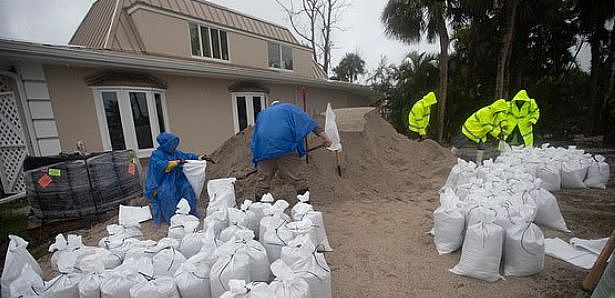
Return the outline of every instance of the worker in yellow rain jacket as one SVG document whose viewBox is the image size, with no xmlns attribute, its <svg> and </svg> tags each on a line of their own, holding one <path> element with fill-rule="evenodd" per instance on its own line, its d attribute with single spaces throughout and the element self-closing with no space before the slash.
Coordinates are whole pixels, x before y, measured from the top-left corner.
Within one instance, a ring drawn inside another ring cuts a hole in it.
<svg viewBox="0 0 615 298">
<path fill-rule="evenodd" d="M 434 92 L 430 92 L 421 99 L 416 102 L 413 106 L 408 116 L 408 129 L 412 132 L 419 135 L 418 136 L 419 141 L 422 141 L 425 137 L 427 133 L 427 128 L 429 124 L 430 118 L 431 106 L 437 103 L 436 96 Z"/>
<path fill-rule="evenodd" d="M 503 99 L 499 99 L 490 105 L 482 108 L 470 116 L 465 122 L 462 127 L 462 133 L 454 139 L 453 146 L 451 150 L 454 154 L 457 154 L 459 149 L 469 142 L 473 142 L 477 144 L 476 161 L 479 165 L 482 161 L 485 147 L 484 144 L 487 140 L 487 136 L 490 134 L 497 139 L 502 140 L 503 138 L 503 133 L 507 128 L 507 112 L 509 109 L 509 103 Z"/>
<path fill-rule="evenodd" d="M 511 101 L 510 105 L 510 109 L 508 113 L 508 128 L 505 132 L 505 139 L 513 144 L 521 144 L 521 139 L 526 147 L 533 147 L 533 126 L 539 121 L 540 111 L 534 99 L 530 98 L 525 90 L 520 90 Z"/>
</svg>

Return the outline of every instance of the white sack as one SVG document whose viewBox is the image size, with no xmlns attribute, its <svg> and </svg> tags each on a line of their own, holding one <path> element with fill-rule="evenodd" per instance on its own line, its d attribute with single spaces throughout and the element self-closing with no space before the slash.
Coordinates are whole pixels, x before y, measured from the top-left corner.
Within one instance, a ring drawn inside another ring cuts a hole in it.
<svg viewBox="0 0 615 298">
<path fill-rule="evenodd" d="M 101 292 L 101 298 L 130 298 L 130 289 L 135 285 L 147 282 L 148 278 L 153 278 L 153 266 L 151 260 L 147 259 L 142 259 L 138 260 L 132 259 L 127 259 L 122 265 L 102 275 Z"/>
<path fill-rule="evenodd" d="M 465 217 L 462 211 L 455 206 L 455 202 L 452 202 L 447 205 L 442 205 L 435 210 L 433 214 L 434 220 L 434 242 L 437 250 L 440 255 L 453 252 L 460 248 L 463 243 L 463 233 L 465 225 Z"/>
<path fill-rule="evenodd" d="M 542 183 L 542 187 L 550 191 L 559 191 L 561 188 L 562 180 L 561 171 L 560 167 L 550 164 L 545 164 L 545 165 L 536 169 L 536 177 L 541 179 Z"/>
<path fill-rule="evenodd" d="M 75 298 L 79 298 L 79 294 L 78 285 L 82 277 L 81 273 L 73 273 L 69 273 L 61 274 L 53 279 L 46 283 L 45 292 L 45 296 L 50 297 Z"/>
<path fill-rule="evenodd" d="M 238 233 L 242 231 L 247 230 L 246 225 L 246 214 L 242 211 L 238 209 L 234 208 L 227 208 L 229 226 L 220 232 L 219 239 L 223 242 L 230 241 L 233 237 L 237 237 Z"/>
<path fill-rule="evenodd" d="M 109 235 L 101 239 L 98 244 L 100 248 L 104 248 L 110 250 L 114 250 L 120 248 L 124 244 L 125 240 L 130 239 L 134 239 L 139 240 L 144 236 L 138 224 L 126 226 L 122 225 L 115 224 L 111 224 L 106 227 L 108 234 Z"/>
<path fill-rule="evenodd" d="M 490 282 L 494 282 L 502 278 L 499 272 L 504 235 L 503 229 L 499 226 L 493 223 L 493 219 L 486 216 L 480 222 L 469 226 L 466 232 L 460 260 L 456 266 L 450 270 L 452 273 L 472 277 Z"/>
<path fill-rule="evenodd" d="M 195 216 L 189 214 L 191 210 L 188 201 L 183 198 L 178 202 L 176 214 L 171 217 L 168 232 L 168 237 L 173 238 L 178 240 L 182 240 L 185 235 L 192 233 L 196 231 L 200 223 L 199 219 Z"/>
<path fill-rule="evenodd" d="M 235 191 L 234 184 L 237 178 L 225 178 L 223 179 L 217 179 L 208 181 L 207 186 L 209 201 L 206 213 L 207 217 L 208 216 L 217 210 L 236 207 Z"/>
<path fill-rule="evenodd" d="M 78 286 L 79 298 L 101 298 L 101 291 L 102 277 L 101 275 L 104 271 L 104 265 L 102 260 L 95 254 L 84 257 L 80 261 L 80 267 L 83 274 L 82 279 L 79 281 Z"/>
<path fill-rule="evenodd" d="M 538 188 L 530 192 L 531 197 L 533 198 L 535 203 L 537 207 L 536 217 L 534 222 L 539 225 L 541 225 L 558 230 L 566 232 L 570 232 L 567 227 L 564 219 L 562 215 L 556 198 L 548 191 L 542 188 Z"/>
<path fill-rule="evenodd" d="M 272 273 L 276 276 L 275 280 L 270 283 L 269 288 L 270 294 L 272 298 L 311 298 L 309 285 L 305 280 L 294 273 L 290 267 L 281 260 L 278 260 L 272 263 L 271 267 Z"/>
<path fill-rule="evenodd" d="M 282 248 L 280 259 L 289 266 L 294 273 L 305 280 L 309 285 L 311 298 L 328 298 L 332 297 L 331 290 L 331 271 L 322 253 L 317 253 L 313 244 L 308 236 L 301 236 L 292 241 L 286 246 Z"/>
<path fill-rule="evenodd" d="M 266 193 L 268 194 L 263 195 L 260 202 L 253 202 L 249 205 L 248 209 L 254 213 L 254 221 L 256 222 L 255 239 L 260 239 L 260 223 L 262 219 L 265 215 L 264 210 L 271 207 L 273 205 L 274 199 L 270 193 Z"/>
<path fill-rule="evenodd" d="M 590 270 L 597 259 L 597 255 L 591 252 L 581 248 L 576 248 L 559 238 L 546 238 L 545 241 L 545 254 L 550 256 L 567 262 L 584 269 Z"/>
<path fill-rule="evenodd" d="M 271 297 L 269 290 L 268 284 L 264 282 L 253 282 L 246 284 L 245 280 L 230 280 L 228 285 L 230 289 L 219 297 L 222 298 L 266 298 Z"/>
<path fill-rule="evenodd" d="M 200 252 L 183 263 L 175 273 L 175 281 L 177 285 L 179 293 L 182 298 L 211 298 L 211 292 L 209 276 L 211 268 L 211 266 L 215 260 L 215 255 L 210 255 L 206 252 Z"/>
<path fill-rule="evenodd" d="M 541 272 L 544 267 L 544 257 L 545 251 L 544 240 L 544 236 L 540 228 L 531 222 L 516 225 L 506 230 L 506 235 L 504 245 L 504 275 L 509 276 L 529 276 Z"/>
<path fill-rule="evenodd" d="M 567 161 L 562 164 L 562 188 L 586 188 L 584 182 L 586 175 L 588 171 L 588 167 L 579 161 Z"/>
<path fill-rule="evenodd" d="M 44 282 L 41 277 L 34 271 L 29 263 L 25 263 L 19 274 L 15 280 L 10 284 L 10 288 L 6 290 L 10 291 L 10 296 L 2 296 L 5 297 L 35 297 L 42 296 L 44 292 L 45 287 Z"/>
<path fill-rule="evenodd" d="M 152 260 L 154 268 L 154 277 L 158 278 L 164 276 L 173 276 L 181 264 L 185 262 L 186 258 L 176 249 L 171 247 L 170 248 L 166 248 L 160 251 L 155 255 L 153 256 Z"/>
<path fill-rule="evenodd" d="M 201 250 L 203 246 L 206 241 L 214 241 L 214 237 L 215 237 L 213 229 L 207 229 L 206 231 L 202 231 L 194 233 L 187 234 L 182 240 L 179 247 L 179 250 L 186 258 L 190 258 L 195 255 Z"/>
<path fill-rule="evenodd" d="M 303 221 L 284 223 L 278 226 L 269 228 L 262 237 L 261 242 L 265 248 L 271 261 L 276 260 L 280 258 L 281 249 L 298 236 L 308 235 L 313 243 L 315 243 L 315 239 L 313 237 L 313 224 L 307 217 L 302 220 Z"/>
<path fill-rule="evenodd" d="M 597 255 L 601 253 L 605 246 L 609 238 L 593 239 L 582 239 L 574 237 L 572 237 L 569 241 L 572 246 L 576 248 L 581 248 L 591 252 Z"/>
<path fill-rule="evenodd" d="M 283 224 L 292 220 L 284 212 L 289 205 L 286 201 L 282 200 L 278 200 L 270 207 L 264 209 L 263 211 L 265 216 L 261 219 L 259 227 L 259 241 L 263 242 L 262 239 L 267 230 L 271 228 L 276 228 Z"/>
<path fill-rule="evenodd" d="M 229 226 L 227 213 L 227 209 L 220 209 L 214 211 L 206 216 L 204 220 L 204 230 L 213 229 L 215 235 L 217 239 L 220 234 L 225 228 Z"/>
<path fill-rule="evenodd" d="M 196 160 L 186 160 L 182 167 L 183 172 L 195 193 L 195 197 L 198 199 L 200 197 L 202 190 L 204 186 L 206 173 L 206 166 L 207 162 L 203 160 L 204 161 Z"/>
<path fill-rule="evenodd" d="M 172 277 L 164 276 L 142 283 L 134 285 L 130 290 L 130 298 L 180 298 L 174 279 Z"/>
<path fill-rule="evenodd" d="M 0 281 L 2 290 L 2 297 L 9 297 L 10 293 L 10 284 L 19 277 L 24 267 L 28 264 L 37 275 L 42 276 L 42 270 L 37 262 L 27 250 L 28 242 L 18 236 L 12 235 L 8 235 L 10 240 L 7 251 Z"/>
<path fill-rule="evenodd" d="M 328 103 L 326 111 L 325 126 L 324 130 L 329 137 L 332 143 L 327 149 L 331 151 L 341 151 L 342 147 L 340 138 L 336 122 L 336 116 L 332 108 L 330 103 Z"/>
<path fill-rule="evenodd" d="M 247 228 L 251 230 L 255 233 L 255 238 L 258 239 L 258 236 L 260 221 L 264 215 L 261 209 L 261 214 L 257 216 L 256 212 L 251 207 L 255 204 L 250 200 L 244 200 L 240 207 L 241 212 L 243 212 L 245 216 L 245 220 L 243 225 Z"/>
<path fill-rule="evenodd" d="M 601 155 L 595 155 L 595 161 L 591 163 L 590 167 L 588 169 L 587 177 L 584 183 L 588 188 L 606 189 L 606 185 L 608 181 L 610 174 L 610 169 L 608 163 L 605 162 L 605 157 Z"/>
<path fill-rule="evenodd" d="M 305 218 L 310 220 L 313 225 L 313 229 L 311 237 L 315 240 L 316 249 L 319 251 L 331 252 L 333 250 L 329 243 L 322 213 L 318 211 L 314 211 L 312 205 L 308 204 L 309 198 L 309 190 L 304 196 L 298 195 L 299 202 L 291 209 L 291 213 L 294 221 L 300 221 Z"/>
<path fill-rule="evenodd" d="M 148 220 L 152 219 L 152 214 L 149 206 L 128 206 L 120 204 L 119 211 L 118 221 L 120 225 L 130 226 L 135 225 Z"/>
</svg>

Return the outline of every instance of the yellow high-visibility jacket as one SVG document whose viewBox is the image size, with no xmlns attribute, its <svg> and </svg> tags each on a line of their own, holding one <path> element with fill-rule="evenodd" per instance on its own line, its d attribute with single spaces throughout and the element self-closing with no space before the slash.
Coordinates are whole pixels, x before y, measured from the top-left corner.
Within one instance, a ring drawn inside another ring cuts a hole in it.
<svg viewBox="0 0 615 298">
<path fill-rule="evenodd" d="M 417 133 L 422 136 L 426 135 L 426 130 L 429 123 L 430 117 L 431 106 L 437 103 L 436 96 L 434 92 L 430 92 L 415 103 L 412 108 L 408 116 L 408 126 L 409 130 Z"/>
<path fill-rule="evenodd" d="M 526 147 L 533 147 L 533 126 L 538 122 L 540 115 L 540 111 L 534 99 L 530 99 L 525 90 L 521 90 L 515 95 L 510 104 L 510 109 L 507 116 L 508 120 L 508 126 L 505 132 L 505 137 L 509 136 L 517 126 L 518 126 Z M 520 109 L 517 104 L 518 100 L 523 102 Z"/>
<path fill-rule="evenodd" d="M 499 99 L 490 105 L 482 108 L 470 116 L 465 122 L 462 127 L 462 133 L 469 139 L 476 143 L 487 141 L 487 135 L 490 133 L 497 138 L 499 138 L 500 133 L 506 125 L 507 119 L 507 112 L 509 108 L 509 103 L 503 99 Z"/>
</svg>

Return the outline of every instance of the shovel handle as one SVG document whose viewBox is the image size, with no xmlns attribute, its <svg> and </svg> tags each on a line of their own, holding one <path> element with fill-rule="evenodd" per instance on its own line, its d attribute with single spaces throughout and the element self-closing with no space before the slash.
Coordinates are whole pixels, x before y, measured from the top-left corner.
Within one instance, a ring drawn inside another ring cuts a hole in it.
<svg viewBox="0 0 615 298">
<path fill-rule="evenodd" d="M 590 292 L 594 289 L 602 275 L 605 268 L 607 264 L 607 261 L 612 254 L 615 247 L 615 229 L 614 229 L 606 244 L 595 262 L 589 274 L 585 278 L 582 283 L 581 288 L 586 291 Z"/>
</svg>

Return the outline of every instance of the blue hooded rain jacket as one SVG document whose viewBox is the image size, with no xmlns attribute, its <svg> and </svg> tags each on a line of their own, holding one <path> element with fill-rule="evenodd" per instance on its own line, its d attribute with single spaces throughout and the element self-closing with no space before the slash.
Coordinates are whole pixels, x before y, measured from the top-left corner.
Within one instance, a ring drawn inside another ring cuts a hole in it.
<svg viewBox="0 0 615 298">
<path fill-rule="evenodd" d="M 253 155 L 252 162 L 257 163 L 262 160 L 272 159 L 291 152 L 297 151 L 301 156 L 305 155 L 304 138 L 317 127 L 318 123 L 307 114 L 294 105 L 287 103 L 278 103 L 262 111 L 258 114 L 252 138 L 251 147 Z"/>
<path fill-rule="evenodd" d="M 169 173 L 165 172 L 169 161 L 178 160 L 198 160 L 198 154 L 180 152 L 177 148 L 180 142 L 178 137 L 170 133 L 162 132 L 156 139 L 160 146 L 151 154 L 147 175 L 145 190 L 145 196 L 152 205 L 153 218 L 156 225 L 160 225 L 161 221 L 170 222 L 170 218 L 175 214 L 176 206 L 180 199 L 184 198 L 189 202 L 191 210 L 191 214 L 198 216 L 195 193 L 183 172 L 181 165 L 176 166 Z"/>
</svg>

